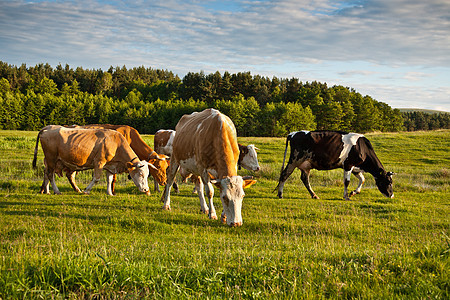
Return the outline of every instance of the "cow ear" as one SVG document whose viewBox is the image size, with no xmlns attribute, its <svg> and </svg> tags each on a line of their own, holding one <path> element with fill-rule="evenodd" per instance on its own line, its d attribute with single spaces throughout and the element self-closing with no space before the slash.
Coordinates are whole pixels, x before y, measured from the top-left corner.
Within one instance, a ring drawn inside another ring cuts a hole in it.
<svg viewBox="0 0 450 300">
<path fill-rule="evenodd" d="M 256 183 L 256 180 L 251 179 L 247 179 L 243 181 L 243 187 L 244 189 L 247 188 Z"/>
</svg>

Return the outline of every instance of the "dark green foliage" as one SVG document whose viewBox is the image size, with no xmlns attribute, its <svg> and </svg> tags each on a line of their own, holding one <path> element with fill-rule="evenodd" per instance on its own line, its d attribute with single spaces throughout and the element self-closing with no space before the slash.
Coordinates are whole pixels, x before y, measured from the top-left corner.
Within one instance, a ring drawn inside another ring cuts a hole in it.
<svg viewBox="0 0 450 300">
<path fill-rule="evenodd" d="M 74 70 L 67 65 L 53 68 L 48 64 L 39 64 L 34 67 L 28 67 L 23 63 L 19 68 L 0 61 L 0 129 L 36 130 L 48 124 L 79 124 L 100 123 L 129 124 L 142 133 L 153 133 L 162 128 L 173 130 L 181 115 L 211 107 L 216 108 L 231 117 L 240 136 L 284 136 L 291 131 L 303 129 L 307 130 L 322 129 L 362 132 L 379 131 L 420 130 L 449 128 L 449 114 L 432 115 L 400 112 L 386 104 L 362 95 L 347 87 L 339 86 L 328 87 L 326 83 L 314 82 L 303 83 L 296 78 L 284 79 L 264 77 L 246 72 L 231 74 L 226 72 L 222 75 L 218 72 L 206 75 L 202 72 L 186 74 L 182 80 L 170 71 L 140 67 L 129 69 L 125 67 L 110 67 L 107 72 L 100 70 L 88 70 L 78 67 Z"/>
<path fill-rule="evenodd" d="M 450 129 L 450 113 L 430 113 L 418 111 L 413 112 L 406 112 L 402 113 L 405 124 L 405 128 L 409 131 L 424 130 L 447 129 Z"/>
</svg>

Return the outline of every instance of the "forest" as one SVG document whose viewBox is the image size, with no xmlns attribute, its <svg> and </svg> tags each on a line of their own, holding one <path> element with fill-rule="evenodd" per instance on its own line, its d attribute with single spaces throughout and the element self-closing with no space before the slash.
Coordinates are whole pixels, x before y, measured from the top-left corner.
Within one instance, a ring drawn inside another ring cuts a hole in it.
<svg viewBox="0 0 450 300">
<path fill-rule="evenodd" d="M 49 124 L 86 124 L 99 123 L 126 124 L 134 127 L 143 134 L 152 134 L 160 129 L 173 129 L 182 115 L 212 107 L 221 111 L 233 120 L 239 136 L 263 136 L 280 137 L 297 130 L 314 130 L 319 129 L 353 131 L 362 133 L 375 131 L 388 132 L 450 128 L 450 114 L 444 113 L 401 112 L 367 95 L 362 95 L 350 87 L 338 86 L 328 87 L 326 83 L 301 81 L 297 78 L 286 79 L 274 77 L 270 78 L 243 72 L 234 74 L 217 72 L 209 74 L 190 72 L 181 79 L 171 71 L 142 67 L 110 67 L 106 72 L 100 69 L 94 70 L 58 65 L 54 68 L 47 64 L 39 64 L 33 67 L 23 64 L 19 67 L 0 61 L 0 129 L 21 130 L 37 130 Z"/>
</svg>

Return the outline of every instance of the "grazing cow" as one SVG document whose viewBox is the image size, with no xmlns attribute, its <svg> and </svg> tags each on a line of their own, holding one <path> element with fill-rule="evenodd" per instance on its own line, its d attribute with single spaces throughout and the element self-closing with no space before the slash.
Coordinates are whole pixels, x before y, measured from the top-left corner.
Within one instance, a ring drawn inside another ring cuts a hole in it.
<svg viewBox="0 0 450 300">
<path fill-rule="evenodd" d="M 68 128 L 61 126 L 50 125 L 43 128 L 38 134 L 35 149 L 33 163 L 33 167 L 36 168 L 37 155 L 39 142 L 40 140 L 44 155 L 45 170 L 44 173 L 44 182 L 41 188 L 41 193 L 49 194 L 49 183 L 51 183 L 55 194 L 61 194 L 55 183 L 54 173 L 59 173 L 60 176 L 62 170 L 77 171 L 90 169 L 94 169 L 93 179 L 84 192 L 89 194 L 92 188 L 100 179 L 103 169 L 107 171 L 107 195 L 113 195 L 111 188 L 111 182 L 115 173 L 128 172 L 131 178 L 140 191 L 150 195 L 148 184 L 149 166 L 155 168 L 154 166 L 145 161 L 140 161 L 125 139 L 123 135 L 118 132 L 113 130 Z"/>
<path fill-rule="evenodd" d="M 154 136 L 154 148 L 157 153 L 163 154 L 169 157 L 172 155 L 172 150 L 173 140 L 175 136 L 176 132 L 173 130 L 165 130 L 161 129 L 156 132 Z M 159 192 L 159 186 L 158 182 L 154 179 L 154 190 Z M 180 193 L 179 192 L 178 184 L 174 180 L 173 186 L 176 193 Z"/>
<path fill-rule="evenodd" d="M 244 189 L 257 182 L 250 177 L 242 177 L 237 175 L 237 164 L 239 153 L 235 127 L 232 121 L 225 115 L 214 109 L 207 109 L 201 112 L 195 112 L 189 115 L 185 115 L 181 118 L 176 127 L 176 135 L 173 142 L 173 151 L 170 165 L 168 169 L 168 181 L 162 196 L 164 204 L 163 209 L 170 210 L 170 189 L 177 172 L 180 167 L 193 174 L 201 177 L 201 184 L 198 190 L 202 211 L 208 214 L 210 219 L 218 219 L 213 203 L 213 192 L 212 182 L 220 189 L 220 197 L 223 205 L 222 220 L 231 226 L 242 226 L 241 206 L 244 195 Z M 202 185 L 204 185 L 209 202 L 209 209 L 204 198 Z M 211 180 L 211 176 L 216 179 Z"/>
<path fill-rule="evenodd" d="M 259 171 L 260 167 L 258 162 L 256 150 L 260 150 L 252 144 L 245 146 L 241 144 L 238 144 L 239 150 L 238 169 L 244 168 L 251 171 Z M 161 129 L 156 132 L 154 136 L 154 147 L 157 152 L 168 156 L 172 156 L 173 144 L 173 140 L 177 131 L 171 130 L 165 130 Z M 191 176 L 192 174 L 183 170 L 180 170 L 180 174 L 182 177 L 182 181 L 186 180 L 190 177 L 196 185 L 196 187 L 200 180 L 200 177 Z M 173 186 L 177 194 L 179 191 L 176 181 L 174 181 Z M 155 191 L 159 191 L 159 187 L 155 180 L 154 188 L 155 186 Z"/>
<path fill-rule="evenodd" d="M 257 157 L 257 152 L 255 151 L 260 150 L 252 144 L 245 146 L 241 144 L 238 144 L 239 149 L 238 168 L 240 170 L 242 166 L 245 169 L 252 171 L 258 171 L 261 169 L 260 168 Z"/>
<path fill-rule="evenodd" d="M 166 174 L 166 170 L 168 166 L 168 156 L 158 153 L 148 146 L 142 138 L 137 130 L 131 126 L 125 125 L 97 124 L 90 124 L 92 125 L 77 126 L 75 125 L 66 127 L 74 128 L 97 129 L 109 129 L 117 131 L 123 135 L 132 149 L 137 155 L 140 160 L 145 160 L 157 168 L 150 168 L 150 173 L 153 177 L 155 181 L 161 185 L 165 185 L 167 179 Z M 76 184 L 75 179 L 76 172 L 72 171 L 68 173 L 66 169 L 66 175 L 70 183 L 75 191 L 81 192 Z M 115 189 L 116 175 L 114 175 L 111 187 L 113 194 L 115 193 Z"/>
<path fill-rule="evenodd" d="M 277 186 L 278 190 L 278 197 L 282 198 L 284 183 L 297 166 L 301 171 L 301 177 L 302 181 L 309 192 L 312 198 L 318 199 L 319 198 L 311 188 L 309 181 L 310 169 L 325 170 L 329 170 L 339 168 L 344 168 L 344 199 L 349 200 L 349 197 L 355 194 L 359 194 L 365 179 L 362 173 L 369 172 L 375 178 L 376 184 L 381 193 L 388 197 L 393 198 L 392 176 L 394 173 L 390 172 L 386 172 L 380 161 L 376 155 L 372 146 L 368 139 L 361 134 L 330 131 L 302 131 L 289 134 L 287 138 L 282 168 Z M 352 173 L 359 179 L 359 184 L 357 188 L 349 194 L 347 190 L 350 181 L 350 177 Z M 289 161 L 284 169 L 284 165 L 289 141 L 291 149 Z"/>
</svg>

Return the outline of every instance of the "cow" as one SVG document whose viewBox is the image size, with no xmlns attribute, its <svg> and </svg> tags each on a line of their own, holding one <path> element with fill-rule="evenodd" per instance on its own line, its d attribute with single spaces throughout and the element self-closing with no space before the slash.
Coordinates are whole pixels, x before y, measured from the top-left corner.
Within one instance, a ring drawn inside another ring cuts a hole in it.
<svg viewBox="0 0 450 300">
<path fill-rule="evenodd" d="M 173 140 L 175 136 L 176 132 L 173 130 L 167 130 L 161 129 L 156 132 L 154 136 L 154 147 L 155 151 L 161 154 L 163 154 L 169 157 L 172 155 L 172 150 Z M 154 179 L 154 190 L 159 192 L 159 186 L 158 182 Z M 174 180 L 173 186 L 176 193 L 180 193 L 179 192 L 178 184 Z"/>
<path fill-rule="evenodd" d="M 97 129 L 88 129 L 68 128 L 56 125 L 49 125 L 40 130 L 38 134 L 34 153 L 34 157 L 32 165 L 36 168 L 37 157 L 39 141 L 40 141 L 44 154 L 44 162 L 45 166 L 44 175 L 44 180 L 40 192 L 49 194 L 49 183 L 51 183 L 53 190 L 55 194 L 61 194 L 55 182 L 55 173 L 61 174 L 61 170 L 78 171 L 90 169 L 94 169 L 92 182 L 86 187 L 84 193 L 89 194 L 92 188 L 100 180 L 103 169 L 107 171 L 107 194 L 112 196 L 111 184 L 114 174 L 128 172 L 131 178 L 140 191 L 150 195 L 148 184 L 149 166 L 152 168 L 157 168 L 145 161 L 140 161 L 135 153 L 131 148 L 123 135 L 118 132 L 113 130 Z"/>
<path fill-rule="evenodd" d="M 123 135 L 132 149 L 137 155 L 140 160 L 145 160 L 157 168 L 150 168 L 150 173 L 156 182 L 161 185 L 165 185 L 167 179 L 166 174 L 166 170 L 168 166 L 168 156 L 158 153 L 145 143 L 137 130 L 131 126 L 125 125 L 97 124 L 91 124 L 82 126 L 72 125 L 66 127 L 73 128 L 98 129 L 109 129 L 117 131 Z M 81 191 L 76 184 L 75 179 L 76 172 L 72 171 L 68 172 L 66 171 L 66 175 L 71 185 L 75 191 L 80 192 Z M 111 186 L 113 194 L 115 193 L 115 189 L 116 175 L 114 174 Z"/>
<path fill-rule="evenodd" d="M 256 182 L 251 176 L 243 177 L 237 175 L 237 165 L 239 153 L 235 127 L 230 118 L 214 109 L 206 109 L 201 112 L 195 112 L 189 115 L 184 115 L 179 121 L 175 129 L 177 133 L 173 142 L 173 150 L 171 158 L 171 163 L 168 169 L 168 180 L 161 198 L 164 202 L 163 209 L 170 210 L 170 190 L 176 174 L 180 167 L 201 178 L 201 184 L 198 190 L 202 212 L 208 213 L 209 219 L 218 219 L 213 203 L 213 195 L 214 191 L 212 184 L 216 185 L 220 190 L 220 196 L 223 206 L 221 220 L 234 228 L 243 224 L 241 212 L 243 198 L 245 194 L 243 190 Z M 209 209 L 204 198 L 203 185 L 204 185 L 209 203 Z"/>
<path fill-rule="evenodd" d="M 251 171 L 259 171 L 260 168 L 257 157 L 257 150 L 260 150 L 252 144 L 245 146 L 238 143 L 239 150 L 238 167 L 239 171 L 242 167 Z M 159 153 L 164 154 L 168 156 L 172 155 L 173 144 L 173 140 L 177 131 L 171 130 L 165 130 L 161 129 L 156 132 L 154 136 L 154 149 Z M 199 177 L 191 176 L 192 174 L 181 169 L 180 174 L 182 178 L 182 181 L 186 181 L 190 177 L 196 185 L 196 189 L 200 179 Z M 173 186 L 176 193 L 180 192 L 179 191 L 176 181 L 174 181 Z M 159 187 L 155 180 L 154 189 L 159 192 Z"/>
<path fill-rule="evenodd" d="M 279 199 L 283 197 L 283 189 L 285 182 L 297 166 L 301 171 L 301 180 L 313 199 L 320 199 L 312 189 L 309 182 L 310 169 L 325 170 L 329 170 L 339 168 L 344 168 L 344 199 L 349 200 L 350 197 L 361 192 L 362 186 L 365 180 L 362 172 L 369 172 L 375 179 L 376 184 L 380 192 L 387 197 L 394 198 L 392 179 L 393 172 L 386 172 L 383 166 L 377 156 L 369 140 L 361 134 L 355 133 L 349 133 L 338 131 L 300 131 L 290 133 L 287 137 L 283 163 L 277 187 Z M 357 188 L 349 194 L 348 187 L 352 173 L 360 180 Z M 287 149 L 289 142 L 291 150 L 289 160 L 285 169 L 284 166 L 286 157 Z"/>
</svg>

